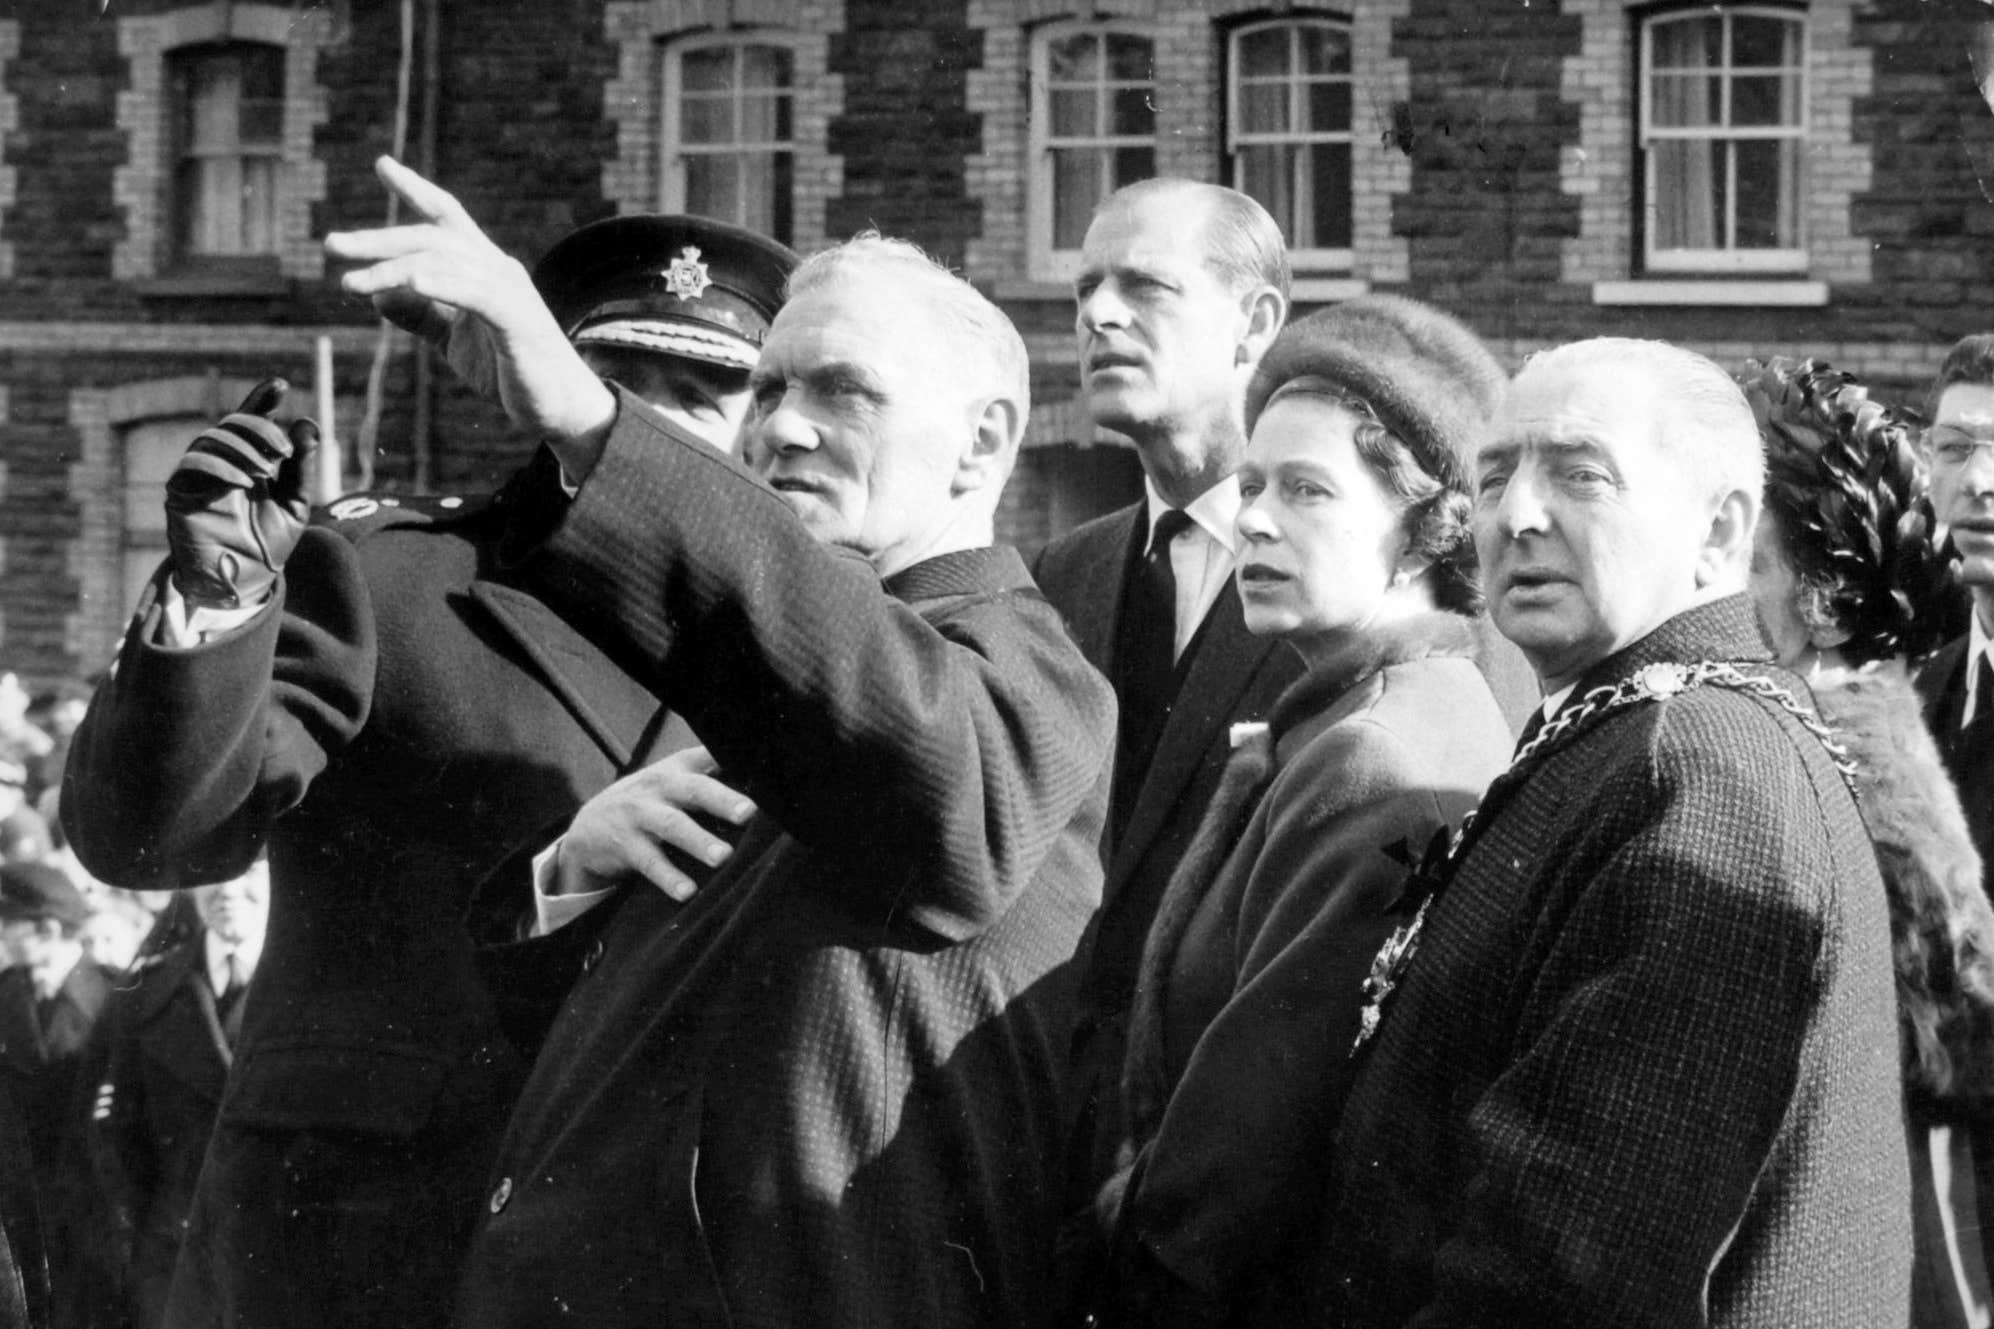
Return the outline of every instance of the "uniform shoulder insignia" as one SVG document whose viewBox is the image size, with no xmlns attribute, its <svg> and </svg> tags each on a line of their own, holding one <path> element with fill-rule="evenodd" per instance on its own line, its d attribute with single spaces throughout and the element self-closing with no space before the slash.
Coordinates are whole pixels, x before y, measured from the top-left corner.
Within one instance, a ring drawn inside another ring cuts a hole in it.
<svg viewBox="0 0 1994 1329">
<path fill-rule="evenodd" d="M 375 529 L 418 526 L 461 518 L 490 506 L 489 496 L 470 497 L 454 495 L 399 495 L 364 493 L 342 497 L 323 508 L 323 521 L 351 536 Z"/>
</svg>

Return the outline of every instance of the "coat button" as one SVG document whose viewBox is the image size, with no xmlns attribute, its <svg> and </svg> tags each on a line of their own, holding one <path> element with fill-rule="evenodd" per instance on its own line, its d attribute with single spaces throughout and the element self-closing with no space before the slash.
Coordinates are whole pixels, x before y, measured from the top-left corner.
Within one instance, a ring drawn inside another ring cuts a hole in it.
<svg viewBox="0 0 1994 1329">
<path fill-rule="evenodd" d="M 501 1179 L 490 1198 L 489 1207 L 491 1213 L 497 1214 L 503 1210 L 511 1197 L 513 1190 L 512 1178 L 508 1176 Z"/>
<path fill-rule="evenodd" d="M 582 968 L 584 973 L 592 972 L 602 958 L 604 951 L 604 942 L 600 939 L 596 939 L 591 945 L 585 954 L 582 963 Z"/>
</svg>

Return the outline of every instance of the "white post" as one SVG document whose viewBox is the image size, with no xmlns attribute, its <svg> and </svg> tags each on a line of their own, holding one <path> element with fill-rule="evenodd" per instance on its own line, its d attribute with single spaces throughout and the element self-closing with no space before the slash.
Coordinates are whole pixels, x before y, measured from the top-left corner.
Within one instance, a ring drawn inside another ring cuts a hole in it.
<svg viewBox="0 0 1994 1329">
<path fill-rule="evenodd" d="M 336 431 L 336 398 L 333 381 L 332 340 L 328 335 L 319 335 L 316 340 L 315 373 L 316 417 L 322 430 L 316 482 L 319 503 L 330 503 L 342 493 L 343 462 Z"/>
</svg>

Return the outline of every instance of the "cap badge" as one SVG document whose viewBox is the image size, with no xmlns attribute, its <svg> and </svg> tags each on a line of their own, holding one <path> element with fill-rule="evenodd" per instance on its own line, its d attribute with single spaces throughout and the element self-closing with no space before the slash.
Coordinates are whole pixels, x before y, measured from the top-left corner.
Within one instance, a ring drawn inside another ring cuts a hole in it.
<svg viewBox="0 0 1994 1329">
<path fill-rule="evenodd" d="M 667 289 L 680 300 L 698 299 L 712 283 L 707 264 L 700 261 L 701 249 L 687 245 L 672 262 L 666 275 Z"/>
</svg>

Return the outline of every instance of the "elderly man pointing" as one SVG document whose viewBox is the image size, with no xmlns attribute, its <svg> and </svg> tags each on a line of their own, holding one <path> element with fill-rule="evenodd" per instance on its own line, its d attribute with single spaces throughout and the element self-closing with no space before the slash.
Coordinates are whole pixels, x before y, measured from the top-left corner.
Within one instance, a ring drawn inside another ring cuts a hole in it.
<svg viewBox="0 0 1994 1329">
<path fill-rule="evenodd" d="M 1045 1242 L 1058 1192 L 1056 1087 L 1069 1005 L 1056 976 L 1098 900 L 1101 774 L 1113 743 L 1113 702 L 1011 551 L 990 548 L 996 499 L 1013 463 L 1027 413 L 1026 352 L 1006 318 L 972 289 L 905 244 L 870 236 L 818 255 L 798 270 L 752 377 L 744 466 L 682 437 L 663 417 L 588 375 L 523 360 L 510 371 L 548 384 L 531 411 L 578 489 L 562 523 L 525 561 L 596 640 L 643 671 L 704 739 L 722 770 L 761 810 L 721 869 L 687 902 L 642 884 L 613 891 L 588 917 L 602 943 L 557 1021 L 510 1124 L 462 1286 L 460 1317 L 467 1325 L 1028 1324 L 1042 1314 Z M 419 260 L 384 242 L 348 286 L 409 297 L 422 289 Z"/>
<path fill-rule="evenodd" d="M 1601 339 L 1546 351 L 1525 366 L 1478 466 L 1475 531 L 1492 617 L 1532 662 L 1548 695 L 1544 713 L 1450 855 L 1433 854 L 1405 896 L 1410 921 L 1374 964 L 1357 1077 L 1341 1117 L 1322 1282 L 1332 1323 L 1360 1327 L 1669 1325 L 1870 1327 L 1906 1322 L 1910 1263 L 1907 1168 L 1896 1072 L 1896 1020 L 1886 903 L 1863 824 L 1800 680 L 1769 665 L 1744 591 L 1763 469 L 1752 411 L 1717 365 L 1661 343 Z"/>
</svg>

